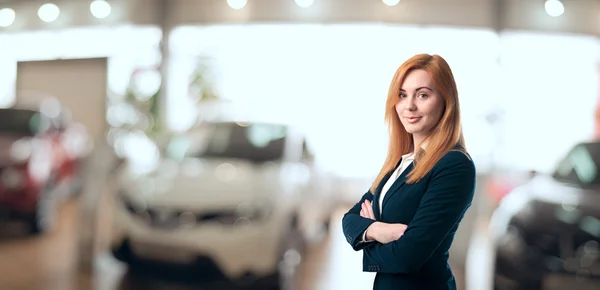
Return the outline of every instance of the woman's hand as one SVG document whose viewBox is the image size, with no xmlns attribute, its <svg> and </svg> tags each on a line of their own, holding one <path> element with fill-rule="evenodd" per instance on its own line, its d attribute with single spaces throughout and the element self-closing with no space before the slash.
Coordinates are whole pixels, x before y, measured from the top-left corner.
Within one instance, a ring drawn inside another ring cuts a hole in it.
<svg viewBox="0 0 600 290">
<path fill-rule="evenodd" d="M 367 240 L 375 240 L 382 244 L 386 244 L 394 241 L 399 239 L 404 233 L 407 227 L 407 225 L 399 223 L 394 224 L 379 222 L 374 222 L 367 230 L 366 236 Z M 361 210 L 360 215 L 365 218 L 376 220 L 375 216 L 374 216 L 372 203 L 368 200 L 365 200 L 361 206 Z"/>
<path fill-rule="evenodd" d="M 360 216 L 366 218 L 375 220 L 375 216 L 374 216 L 372 203 L 368 200 L 365 200 L 361 205 L 361 209 Z"/>
<path fill-rule="evenodd" d="M 366 236 L 367 240 L 375 240 L 382 244 L 386 244 L 398 240 L 402 236 L 407 228 L 407 225 L 399 223 L 391 224 L 390 223 L 374 222 L 367 230 Z"/>
</svg>

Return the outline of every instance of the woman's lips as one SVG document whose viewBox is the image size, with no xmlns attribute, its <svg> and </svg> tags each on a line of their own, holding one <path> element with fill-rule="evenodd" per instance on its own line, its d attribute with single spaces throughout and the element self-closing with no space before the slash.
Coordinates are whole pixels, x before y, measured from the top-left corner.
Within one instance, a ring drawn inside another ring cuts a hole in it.
<svg viewBox="0 0 600 290">
<path fill-rule="evenodd" d="M 405 117 L 409 123 L 415 123 L 419 121 L 422 117 Z"/>
</svg>

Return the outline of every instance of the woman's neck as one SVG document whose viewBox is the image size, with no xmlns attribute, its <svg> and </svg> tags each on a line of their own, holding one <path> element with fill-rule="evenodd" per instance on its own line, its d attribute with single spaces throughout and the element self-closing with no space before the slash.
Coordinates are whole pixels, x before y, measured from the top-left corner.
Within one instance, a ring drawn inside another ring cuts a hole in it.
<svg viewBox="0 0 600 290">
<path fill-rule="evenodd" d="M 426 139 L 427 136 L 417 136 L 413 135 L 413 152 L 415 152 L 417 147 L 423 147 L 426 145 L 422 142 Z"/>
</svg>

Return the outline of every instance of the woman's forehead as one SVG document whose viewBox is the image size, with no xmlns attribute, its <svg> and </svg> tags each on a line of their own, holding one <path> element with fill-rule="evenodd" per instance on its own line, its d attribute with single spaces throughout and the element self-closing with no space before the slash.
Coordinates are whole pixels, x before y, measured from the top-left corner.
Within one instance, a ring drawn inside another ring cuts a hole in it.
<svg viewBox="0 0 600 290">
<path fill-rule="evenodd" d="M 407 74 L 402 83 L 400 88 L 404 90 L 415 90 L 420 88 L 425 87 L 433 89 L 433 83 L 429 73 L 423 70 L 414 70 Z"/>
</svg>

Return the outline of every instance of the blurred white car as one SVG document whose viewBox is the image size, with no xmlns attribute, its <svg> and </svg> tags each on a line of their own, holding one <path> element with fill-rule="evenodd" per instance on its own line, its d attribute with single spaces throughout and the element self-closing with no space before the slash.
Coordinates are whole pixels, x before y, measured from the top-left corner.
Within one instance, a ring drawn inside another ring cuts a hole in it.
<svg viewBox="0 0 600 290">
<path fill-rule="evenodd" d="M 330 209 L 326 207 L 329 202 L 326 198 L 311 198 L 315 190 L 326 190 L 318 175 L 312 168 L 311 156 L 306 147 L 303 136 L 285 125 L 260 123 L 210 122 L 171 138 L 162 150 L 162 157 L 141 166 L 126 162 L 120 174 L 120 191 L 117 197 L 112 238 L 112 249 L 115 257 L 132 265 L 158 263 L 197 269 L 199 273 L 211 276 L 207 278 L 229 281 L 244 281 L 267 282 L 263 285 L 285 288 L 300 260 L 306 232 L 329 220 Z M 304 206 L 308 200 L 319 206 Z M 321 208 L 324 214 L 314 213 Z"/>
</svg>

